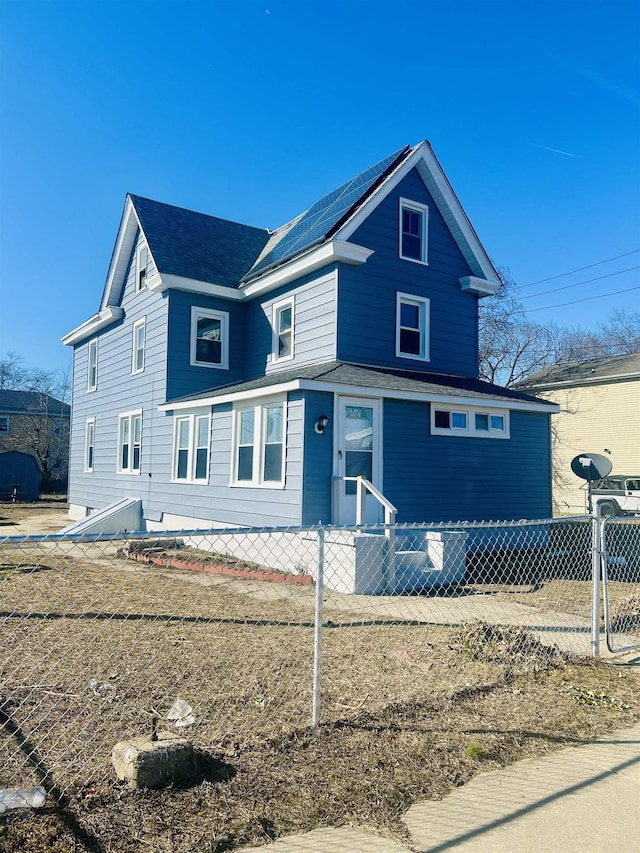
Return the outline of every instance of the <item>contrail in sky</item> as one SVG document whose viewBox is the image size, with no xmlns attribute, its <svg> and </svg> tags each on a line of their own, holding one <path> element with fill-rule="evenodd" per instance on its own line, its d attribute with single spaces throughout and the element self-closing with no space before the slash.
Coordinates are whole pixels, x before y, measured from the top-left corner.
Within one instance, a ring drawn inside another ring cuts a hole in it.
<svg viewBox="0 0 640 853">
<path fill-rule="evenodd" d="M 538 144 L 532 143 L 528 143 L 535 147 L 555 153 L 570 157 L 574 157 L 577 155 L 568 152 Z"/>
</svg>

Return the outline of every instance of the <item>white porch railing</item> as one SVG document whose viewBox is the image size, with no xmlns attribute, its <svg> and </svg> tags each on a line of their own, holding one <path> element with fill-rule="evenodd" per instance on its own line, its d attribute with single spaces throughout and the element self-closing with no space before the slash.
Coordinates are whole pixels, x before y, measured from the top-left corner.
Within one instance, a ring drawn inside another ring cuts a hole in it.
<svg viewBox="0 0 640 853">
<path fill-rule="evenodd" d="M 350 481 L 355 482 L 357 486 L 356 505 L 356 525 L 361 526 L 366 524 L 366 494 L 369 493 L 381 504 L 384 509 L 384 513 L 385 535 L 391 544 L 395 538 L 395 530 L 392 528 L 396 521 L 397 508 L 367 479 L 362 476 L 353 477 L 345 476 L 343 481 Z"/>
</svg>

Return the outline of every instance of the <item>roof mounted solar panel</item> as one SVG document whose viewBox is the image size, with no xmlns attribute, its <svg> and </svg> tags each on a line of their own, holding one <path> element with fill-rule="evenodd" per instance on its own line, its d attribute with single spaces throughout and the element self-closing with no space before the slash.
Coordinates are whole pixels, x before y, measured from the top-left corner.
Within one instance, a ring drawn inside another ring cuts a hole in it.
<svg viewBox="0 0 640 853">
<path fill-rule="evenodd" d="M 323 240 L 351 209 L 395 163 L 402 156 L 409 152 L 410 147 L 406 146 L 380 161 L 322 198 L 310 207 L 293 227 L 244 277 L 244 281 L 253 278 L 269 269 L 282 263 Z"/>
</svg>

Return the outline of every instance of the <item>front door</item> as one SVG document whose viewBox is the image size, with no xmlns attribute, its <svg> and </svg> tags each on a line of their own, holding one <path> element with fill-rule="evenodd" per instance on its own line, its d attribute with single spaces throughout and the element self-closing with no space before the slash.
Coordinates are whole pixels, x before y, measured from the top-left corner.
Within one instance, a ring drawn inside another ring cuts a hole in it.
<svg viewBox="0 0 640 853">
<path fill-rule="evenodd" d="M 356 500 L 357 484 L 353 482 L 345 482 L 342 478 L 346 476 L 353 477 L 364 476 L 381 491 L 381 456 L 380 401 L 376 399 L 338 396 L 337 401 L 337 433 L 335 445 L 334 468 L 335 478 L 335 506 L 334 523 L 349 525 L 356 524 Z M 377 500 L 368 493 L 366 501 L 366 524 L 375 524 L 381 522 L 383 518 L 382 508 Z"/>
</svg>

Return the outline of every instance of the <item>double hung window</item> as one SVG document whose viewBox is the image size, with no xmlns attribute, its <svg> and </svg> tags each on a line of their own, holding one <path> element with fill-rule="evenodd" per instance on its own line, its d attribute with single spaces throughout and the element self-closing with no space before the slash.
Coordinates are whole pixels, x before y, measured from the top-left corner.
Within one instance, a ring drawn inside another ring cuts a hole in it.
<svg viewBox="0 0 640 853">
<path fill-rule="evenodd" d="M 424 360 L 429 360 L 429 300 L 424 298 L 398 292 L 396 304 L 396 356 L 409 359 Z"/>
<path fill-rule="evenodd" d="M 228 339 L 229 313 L 201 308 L 193 306 L 191 310 L 191 332 L 190 361 L 191 365 L 225 369 L 228 369 Z"/>
<path fill-rule="evenodd" d="M 144 242 L 140 242 L 137 249 L 136 256 L 136 291 L 142 290 L 146 285 L 148 263 L 149 257 L 148 248 Z"/>
<path fill-rule="evenodd" d="M 142 373 L 144 369 L 145 348 L 146 321 L 144 317 L 133 324 L 132 374 Z"/>
<path fill-rule="evenodd" d="M 119 415 L 118 438 L 118 465 L 117 469 L 119 473 L 128 473 L 139 474 L 141 469 L 142 412 L 138 411 L 126 413 Z"/>
<path fill-rule="evenodd" d="M 210 414 L 191 414 L 182 416 L 177 416 L 175 420 L 174 445 L 173 480 L 196 483 L 208 483 L 209 455 Z"/>
<path fill-rule="evenodd" d="M 284 400 L 273 400 L 254 404 L 238 406 L 235 411 L 234 426 L 234 452 L 232 482 L 237 485 L 278 487 L 284 485 L 286 414 L 286 405 Z"/>
<path fill-rule="evenodd" d="M 418 263 L 427 264 L 428 207 L 420 203 L 401 198 L 399 212 L 399 254 L 400 258 Z"/>
<path fill-rule="evenodd" d="M 283 361 L 292 359 L 294 354 L 294 300 L 292 298 L 273 305 L 273 361 Z"/>
</svg>

